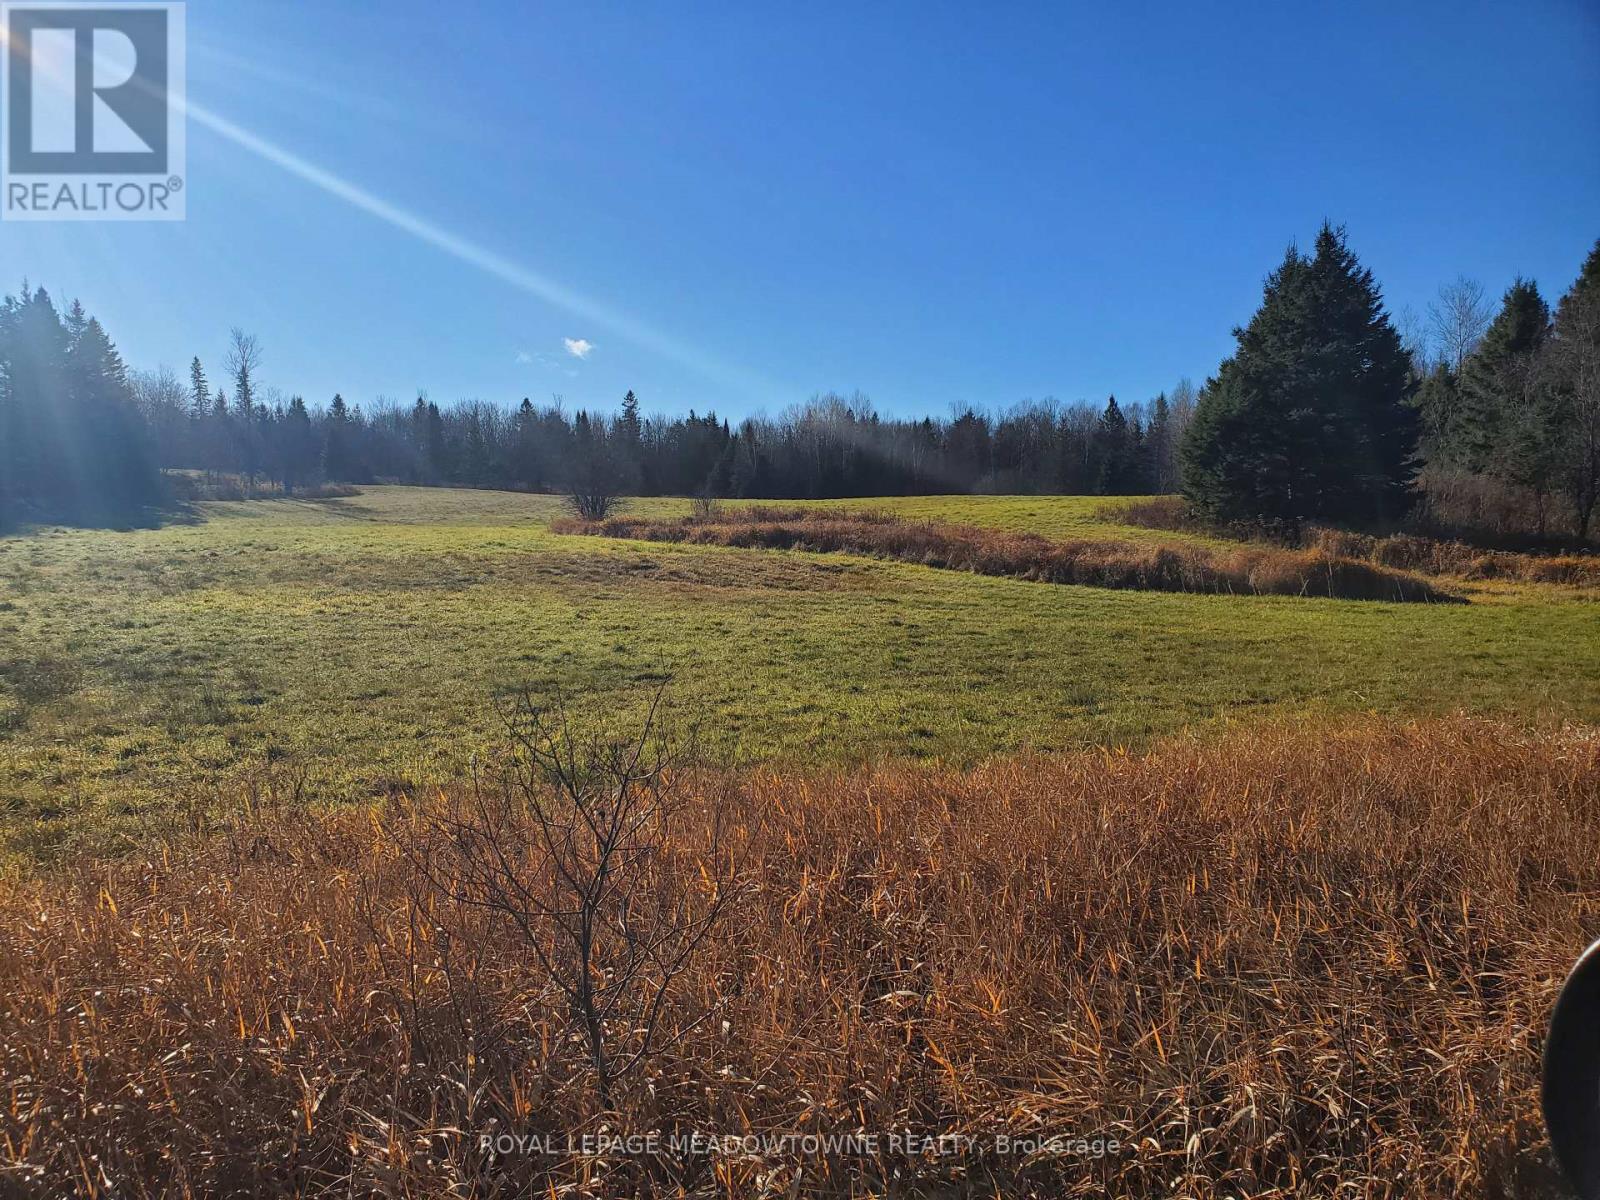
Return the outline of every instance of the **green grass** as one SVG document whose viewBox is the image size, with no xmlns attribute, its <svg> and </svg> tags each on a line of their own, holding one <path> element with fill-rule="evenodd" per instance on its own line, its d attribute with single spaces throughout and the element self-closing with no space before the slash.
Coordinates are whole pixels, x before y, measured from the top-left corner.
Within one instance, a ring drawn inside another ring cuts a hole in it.
<svg viewBox="0 0 1600 1200">
<path fill-rule="evenodd" d="M 101 847 L 177 810 L 202 809 L 246 779 L 300 779 L 312 796 L 336 801 L 382 793 L 400 780 L 439 778 L 461 770 L 494 740 L 493 693 L 520 684 L 564 687 L 620 721 L 660 677 L 673 675 L 680 708 L 699 713 L 709 742 L 754 758 L 835 762 L 897 754 L 965 761 L 1020 748 L 1137 744 L 1188 725 L 1315 711 L 1439 712 L 1453 709 L 1594 720 L 1600 711 L 1600 609 L 1570 591 L 1477 588 L 1473 605 L 1456 607 L 1106 591 L 988 578 L 846 557 L 620 542 L 550 534 L 553 497 L 375 487 L 345 501 L 213 503 L 198 523 L 127 532 L 46 530 L 0 543 L 0 837 L 14 852 L 48 855 L 78 844 Z M 1034 529 L 1057 536 L 1173 537 L 1097 521 L 1098 499 L 950 497 L 846 503 L 924 517 Z M 687 511 L 684 501 L 637 501 L 644 513 Z"/>
</svg>

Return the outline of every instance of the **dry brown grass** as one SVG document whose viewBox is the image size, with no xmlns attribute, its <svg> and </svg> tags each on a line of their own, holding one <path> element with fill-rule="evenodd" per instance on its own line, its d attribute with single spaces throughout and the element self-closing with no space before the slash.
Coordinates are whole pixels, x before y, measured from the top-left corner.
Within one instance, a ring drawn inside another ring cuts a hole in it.
<svg viewBox="0 0 1600 1200">
<path fill-rule="evenodd" d="M 1565 967 L 1600 924 L 1600 743 L 1590 729 L 1527 731 L 1461 719 L 1255 729 L 1216 741 L 1177 740 L 1138 758 L 1108 751 L 999 762 L 965 773 L 888 767 L 851 774 L 678 776 L 692 805 L 651 895 L 703 894 L 708 797 L 719 796 L 746 895 L 676 982 L 665 1021 L 675 1030 L 712 1016 L 662 1047 L 619 1090 L 614 1114 L 600 1114 L 561 1006 L 506 923 L 420 888 L 407 832 L 435 808 L 240 814 L 225 831 L 134 860 L 6 887 L 0 897 L 0 1174 L 5 1190 L 35 1194 L 731 1195 L 1523 1196 L 1553 1194 L 1535 1112 L 1540 1027 Z M 1114 1136 L 1124 1147 L 1101 1158 L 905 1155 L 554 1158 L 481 1153 L 481 1133 L 880 1131 Z"/>
<path fill-rule="evenodd" d="M 1312 527 L 1299 539 L 1300 547 L 1336 559 L 1364 562 L 1400 571 L 1471 581 L 1493 580 L 1559 584 L 1585 588 L 1600 587 L 1600 558 L 1592 554 L 1543 554 L 1491 549 L 1458 540 L 1447 540 L 1410 533 L 1375 535 L 1323 527 Z M 1179 496 L 1162 496 L 1131 502 L 1109 503 L 1099 513 L 1107 521 L 1169 531 L 1217 533 L 1191 517 L 1186 502 Z M 1248 537 L 1242 529 L 1233 535 Z"/>
<path fill-rule="evenodd" d="M 1359 559 L 1403 570 L 1473 581 L 1492 580 L 1561 584 L 1580 587 L 1600 587 L 1600 558 L 1592 555 L 1544 555 L 1485 549 L 1458 541 L 1447 541 L 1409 534 L 1375 536 L 1330 529 L 1316 529 L 1309 532 L 1307 540 L 1311 548 L 1331 555 Z"/>
<path fill-rule="evenodd" d="M 730 510 L 707 518 L 613 517 L 602 521 L 556 520 L 551 527 L 557 532 L 706 545 L 864 554 L 935 567 L 1063 584 L 1178 592 L 1308 596 L 1411 602 L 1449 602 L 1455 600 L 1419 577 L 1315 549 L 1297 550 L 1255 544 L 1222 551 L 1194 545 L 1151 546 L 1104 540 L 1057 541 L 1030 533 L 944 523 L 906 521 L 884 514 L 753 507 Z"/>
</svg>

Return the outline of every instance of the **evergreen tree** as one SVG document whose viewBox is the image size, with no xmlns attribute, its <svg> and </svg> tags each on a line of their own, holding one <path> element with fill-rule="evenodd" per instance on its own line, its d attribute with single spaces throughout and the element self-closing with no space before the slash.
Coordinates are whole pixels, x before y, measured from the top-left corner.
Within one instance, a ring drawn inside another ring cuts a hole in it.
<svg viewBox="0 0 1600 1200">
<path fill-rule="evenodd" d="M 1152 443 L 1143 421 L 1136 414 L 1129 422 L 1130 468 L 1125 484 L 1127 494 L 1145 495 L 1154 491 L 1154 464 Z"/>
<path fill-rule="evenodd" d="M 208 382 L 200 360 L 197 356 L 192 359 L 190 370 L 191 382 L 190 400 L 192 416 L 197 420 L 210 415 L 211 400 Z"/>
<path fill-rule="evenodd" d="M 443 418 L 437 404 L 430 401 L 427 406 L 427 420 L 424 445 L 426 461 L 433 478 L 442 478 L 446 470 L 448 453 Z"/>
<path fill-rule="evenodd" d="M 1534 361 L 1549 331 L 1550 313 L 1534 282 L 1519 278 L 1506 290 L 1501 308 L 1461 370 L 1459 411 L 1446 447 L 1447 458 L 1462 468 L 1514 481 L 1529 474 L 1527 417 L 1530 404 Z"/>
<path fill-rule="evenodd" d="M 407 437 L 415 453 L 417 465 L 416 476 L 421 482 L 434 482 L 435 478 L 427 463 L 426 443 L 428 419 L 428 405 L 423 395 L 419 394 L 410 412 Z"/>
<path fill-rule="evenodd" d="M 292 399 L 280 423 L 281 461 L 281 482 L 285 494 L 292 494 L 295 489 L 307 485 L 313 481 L 317 473 L 320 458 L 310 415 L 303 397 L 296 395 Z"/>
<path fill-rule="evenodd" d="M 1323 224 L 1311 263 L 1311 284 L 1318 314 L 1328 338 L 1315 362 L 1324 410 L 1337 412 L 1356 433 L 1353 441 L 1329 445 L 1330 475 L 1325 481 L 1331 504 L 1321 517 L 1360 524 L 1390 522 L 1402 516 L 1412 504 L 1420 424 L 1411 401 L 1416 387 L 1409 354 L 1383 306 L 1381 293 L 1373 276 L 1349 249 L 1344 230 Z"/>
<path fill-rule="evenodd" d="M 1541 397 L 1541 425 L 1550 432 L 1551 451 L 1549 461 L 1553 484 L 1571 504 L 1580 539 L 1587 540 L 1600 496 L 1600 241 L 1596 241 L 1575 283 L 1558 303 L 1551 337 L 1544 346 Z"/>
<path fill-rule="evenodd" d="M 512 469 L 516 480 L 522 487 L 535 488 L 542 482 L 539 457 L 538 434 L 538 418 L 530 399 L 524 396 L 518 409 L 515 427 L 515 444 L 512 456 Z"/>
<path fill-rule="evenodd" d="M 1459 436 L 1461 401 L 1459 381 L 1449 363 L 1441 359 L 1422 380 L 1414 399 L 1421 423 L 1421 446 L 1424 457 L 1431 463 L 1451 464 L 1453 445 Z"/>
<path fill-rule="evenodd" d="M 1181 451 L 1185 490 L 1195 508 L 1212 519 L 1299 525 L 1307 519 L 1367 524 L 1401 516 L 1409 502 L 1417 442 L 1417 417 L 1409 402 L 1414 386 L 1404 348 L 1387 315 L 1373 277 L 1349 250 L 1343 231 L 1325 224 L 1318 236 L 1315 255 L 1305 257 L 1292 246 L 1265 285 L 1262 305 L 1246 328 L 1234 330 L 1239 346 L 1203 391 Z"/>
<path fill-rule="evenodd" d="M 1304 515 L 1310 506 L 1295 463 L 1305 462 L 1319 440 L 1312 413 L 1291 386 L 1298 381 L 1293 373 L 1301 344 L 1308 340 L 1311 305 L 1307 280 L 1309 262 L 1291 245 L 1280 265 L 1266 280 L 1262 304 L 1248 326 L 1233 330 L 1239 347 L 1200 392 L 1195 413 L 1180 450 L 1186 496 L 1194 508 L 1210 519 L 1223 522 L 1291 520 Z"/>
<path fill-rule="evenodd" d="M 1147 432 L 1152 490 L 1158 494 L 1168 494 L 1175 490 L 1176 483 L 1171 411 L 1165 392 L 1157 395 L 1152 403 L 1151 414 Z"/>
<path fill-rule="evenodd" d="M 121 356 L 101 325 L 75 301 L 62 319 L 46 291 L 40 289 L 17 298 L 7 297 L 0 311 L 0 497 L 7 520 L 25 505 L 56 521 L 118 521 L 161 498 L 161 483 L 150 452 L 145 421 L 137 408 Z"/>
<path fill-rule="evenodd" d="M 68 353 L 83 335 L 87 327 L 88 318 L 79 300 L 74 299 L 62 321 L 66 336 Z"/>
<path fill-rule="evenodd" d="M 20 300 L 8 298 L 3 340 L 0 344 L 0 369 L 10 413 L 8 444 L 1 451 L 10 450 L 9 489 L 16 504 L 40 505 L 54 512 L 87 484 L 70 449 L 70 434 L 75 424 L 67 410 L 68 385 L 66 367 L 69 336 L 48 293 L 41 287 L 29 294 L 25 284 Z"/>
<path fill-rule="evenodd" d="M 352 482 L 357 474 L 354 453 L 352 423 L 347 405 L 341 394 L 336 394 L 331 403 L 325 425 L 321 464 L 323 476 L 330 481 L 341 482 Z"/>
<path fill-rule="evenodd" d="M 624 396 L 618 421 L 618 430 L 625 448 L 636 453 L 641 442 L 642 428 L 639 412 L 639 402 L 631 388 Z"/>
<path fill-rule="evenodd" d="M 1099 462 L 1097 488 L 1098 494 L 1111 495 L 1129 494 L 1135 473 L 1135 455 L 1128 422 L 1114 396 L 1110 396 L 1098 422 L 1096 432 L 1096 452 Z"/>
</svg>

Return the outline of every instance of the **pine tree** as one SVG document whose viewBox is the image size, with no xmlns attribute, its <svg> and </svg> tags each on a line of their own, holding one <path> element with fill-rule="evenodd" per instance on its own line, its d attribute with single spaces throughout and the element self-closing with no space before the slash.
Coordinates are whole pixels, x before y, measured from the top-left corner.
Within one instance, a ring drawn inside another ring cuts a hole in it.
<svg viewBox="0 0 1600 1200">
<path fill-rule="evenodd" d="M 328 480 L 338 482 L 350 482 L 354 474 L 349 411 L 341 394 L 336 394 L 331 402 L 326 424 L 322 457 L 322 473 Z"/>
<path fill-rule="evenodd" d="M 1175 489 L 1175 477 L 1171 413 L 1166 394 L 1162 392 L 1157 395 L 1152 403 L 1150 419 L 1147 432 L 1152 490 L 1158 494 L 1167 494 Z"/>
<path fill-rule="evenodd" d="M 416 470 L 415 475 L 418 482 L 435 482 L 427 461 L 426 450 L 427 416 L 427 402 L 424 396 L 419 393 L 410 412 L 407 436 L 415 455 Z"/>
<path fill-rule="evenodd" d="M 1309 497 L 1296 469 L 1315 449 L 1320 438 L 1310 410 L 1292 388 L 1300 346 L 1309 339 L 1311 301 L 1308 284 L 1309 261 L 1291 245 L 1280 265 L 1265 281 L 1262 304 L 1248 326 L 1233 330 L 1239 347 L 1201 391 L 1192 421 L 1180 449 L 1185 491 L 1192 506 L 1206 518 L 1221 522 L 1295 520 L 1307 514 Z"/>
<path fill-rule="evenodd" d="M 639 414 L 639 402 L 631 388 L 623 397 L 618 427 L 625 448 L 637 453 L 642 435 L 642 426 Z"/>
<path fill-rule="evenodd" d="M 208 383 L 200 360 L 197 356 L 192 359 L 190 370 L 191 382 L 191 415 L 198 420 L 210 415 L 211 401 Z"/>
<path fill-rule="evenodd" d="M 88 318 L 79 300 L 74 299 L 62 320 L 66 336 L 67 349 L 69 354 L 87 328 Z"/>
<path fill-rule="evenodd" d="M 1446 453 L 1451 461 L 1465 469 L 1515 481 L 1528 473 L 1526 431 L 1521 429 L 1529 406 L 1535 358 L 1549 331 L 1550 313 L 1535 283 L 1519 277 L 1504 294 L 1501 308 L 1460 373 L 1460 404 Z"/>
<path fill-rule="evenodd" d="M 1414 499 L 1412 484 L 1416 473 L 1419 421 L 1411 401 L 1416 387 L 1410 356 L 1385 310 L 1374 276 L 1349 249 L 1344 231 L 1324 223 L 1311 264 L 1311 283 L 1317 313 L 1329 339 L 1315 363 L 1321 378 L 1323 409 L 1340 413 L 1341 422 L 1356 431 L 1353 439 L 1328 445 L 1329 471 L 1323 481 L 1330 504 L 1319 517 L 1358 524 L 1391 522 L 1403 515 Z"/>
<path fill-rule="evenodd" d="M 161 482 L 149 451 L 146 425 L 136 406 L 121 356 L 101 325 L 75 301 L 62 318 L 43 288 L 0 304 L 0 494 L 9 512 L 24 504 L 58 520 L 119 520 L 160 498 Z"/>
<path fill-rule="evenodd" d="M 42 506 L 52 511 L 60 509 L 83 485 L 66 436 L 70 423 L 63 419 L 68 389 L 66 367 L 69 337 L 51 298 L 42 286 L 29 294 L 25 283 L 20 298 L 14 303 L 8 298 L 4 337 L 0 347 L 0 369 L 10 413 L 8 443 L 0 451 L 10 451 L 9 489 L 18 502 Z"/>
<path fill-rule="evenodd" d="M 1600 241 L 1596 241 L 1574 285 L 1558 302 L 1552 336 L 1546 343 L 1543 356 L 1542 424 L 1551 433 L 1552 451 L 1549 460 L 1553 484 L 1571 504 L 1579 537 L 1587 542 L 1595 511 L 1600 502 Z"/>
<path fill-rule="evenodd" d="M 434 478 L 443 478 L 446 474 L 448 451 L 445 427 L 442 415 L 436 403 L 430 401 L 427 406 L 427 420 L 424 446 L 426 460 Z"/>
<path fill-rule="evenodd" d="M 1186 493 L 1198 511 L 1215 520 L 1281 523 L 1296 528 L 1308 519 L 1369 525 L 1397 519 L 1409 504 L 1417 441 L 1417 415 L 1409 403 L 1414 386 L 1405 350 L 1387 315 L 1374 279 L 1348 247 L 1343 230 L 1325 224 L 1318 235 L 1315 255 L 1305 257 L 1292 246 L 1265 285 L 1262 305 L 1247 327 L 1234 331 L 1239 345 L 1202 394 L 1181 451 Z"/>
<path fill-rule="evenodd" d="M 310 415 L 303 398 L 297 395 L 292 398 L 281 424 L 282 456 L 283 468 L 281 481 L 286 494 L 291 494 L 295 489 L 311 482 L 317 471 L 319 457 Z"/>
<path fill-rule="evenodd" d="M 537 415 L 529 398 L 524 396 L 517 411 L 515 439 L 512 467 L 516 482 L 527 488 L 535 488 L 542 481 L 539 461 L 537 431 Z"/>
<path fill-rule="evenodd" d="M 1134 456 L 1128 421 L 1113 395 L 1109 398 L 1106 406 L 1097 423 L 1095 445 L 1099 463 L 1096 492 L 1105 495 L 1120 495 L 1128 493 L 1134 472 Z"/>
</svg>

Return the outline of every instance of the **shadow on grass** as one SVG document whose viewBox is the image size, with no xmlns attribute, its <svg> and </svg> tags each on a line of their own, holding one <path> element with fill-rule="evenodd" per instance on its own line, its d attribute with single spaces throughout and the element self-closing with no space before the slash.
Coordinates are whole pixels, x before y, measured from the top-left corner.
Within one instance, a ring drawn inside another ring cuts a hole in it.
<svg viewBox="0 0 1600 1200">
<path fill-rule="evenodd" d="M 174 500 L 135 508 L 80 508 L 64 509 L 25 505 L 14 505 L 0 511 L 0 536 L 23 536 L 49 528 L 69 528 L 123 532 L 153 529 L 176 524 L 197 524 L 203 519 L 191 502 Z"/>
</svg>

